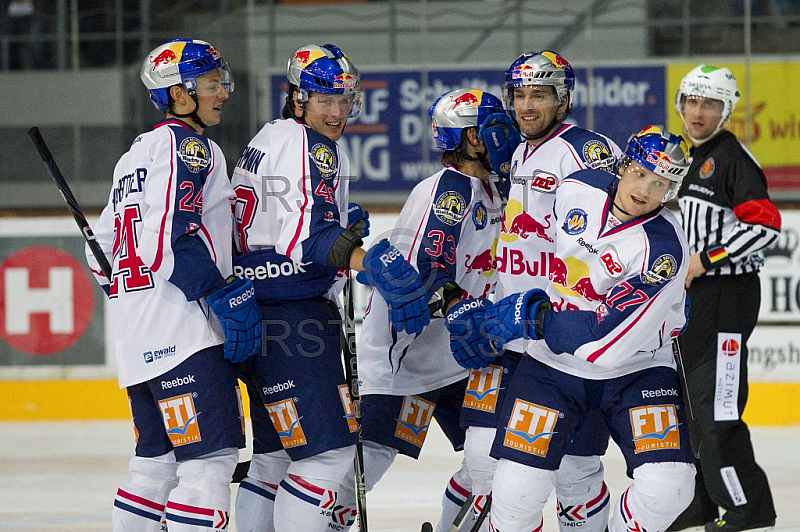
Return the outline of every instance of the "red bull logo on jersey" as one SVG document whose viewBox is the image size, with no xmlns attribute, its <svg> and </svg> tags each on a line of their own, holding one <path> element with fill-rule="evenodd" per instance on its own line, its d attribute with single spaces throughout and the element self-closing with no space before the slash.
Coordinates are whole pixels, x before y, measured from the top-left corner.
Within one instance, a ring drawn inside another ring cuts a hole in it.
<svg viewBox="0 0 800 532">
<path fill-rule="evenodd" d="M 479 90 L 471 90 L 454 98 L 451 94 L 450 98 L 453 103 L 453 109 L 458 109 L 459 107 L 470 106 L 478 106 L 482 97 L 483 91 Z"/>
<path fill-rule="evenodd" d="M 492 249 L 487 249 L 472 258 L 469 254 L 465 254 L 465 265 L 467 269 L 465 275 L 470 273 L 473 271 L 479 271 L 490 276 L 495 269 L 495 260 L 493 254 Z"/>
<path fill-rule="evenodd" d="M 605 297 L 605 292 L 602 293 L 595 288 L 591 279 L 590 270 L 587 264 L 580 260 L 574 257 L 568 257 L 564 259 L 554 256 L 551 262 L 550 280 L 554 288 L 562 295 L 574 297 L 579 297 L 591 301 L 602 301 Z"/>
<path fill-rule="evenodd" d="M 358 428 L 358 422 L 357 417 L 361 414 L 358 413 L 352 400 L 350 392 L 347 385 L 343 384 L 338 386 L 340 398 L 345 414 L 344 416 L 347 421 L 349 430 L 352 433 L 357 432 Z"/>
<path fill-rule="evenodd" d="M 679 424 L 677 418 L 675 405 L 671 404 L 651 405 L 629 409 L 633 440 L 635 447 L 635 453 L 665 449 L 680 449 Z"/>
<path fill-rule="evenodd" d="M 547 454 L 552 435 L 556 433 L 554 429 L 560 412 L 519 399 L 515 403 L 507 426 L 505 430 L 504 446 L 509 447 L 530 454 L 543 457 Z"/>
<path fill-rule="evenodd" d="M 426 438 L 435 407 L 434 403 L 425 400 L 417 396 L 411 395 L 405 397 L 402 407 L 399 419 L 396 419 L 397 423 L 394 436 L 421 448 Z"/>
<path fill-rule="evenodd" d="M 539 222 L 526 212 L 522 212 L 512 219 L 507 229 L 507 234 L 512 235 L 518 235 L 521 239 L 526 240 L 532 236 L 552 243 L 554 240 L 546 234 L 546 230 L 550 228 L 550 219 L 551 215 L 544 216 L 544 224 Z"/>
<path fill-rule="evenodd" d="M 471 370 L 464 397 L 463 403 L 463 407 L 486 412 L 494 413 L 496 409 L 497 403 L 503 371 L 501 366 L 491 365 L 486 368 L 478 370 Z"/>
<path fill-rule="evenodd" d="M 267 410 L 270 418 L 278 434 L 282 444 L 285 449 L 308 444 L 303 429 L 299 421 L 303 418 L 299 416 L 292 398 L 274 403 L 264 405 Z"/>
<path fill-rule="evenodd" d="M 185 394 L 170 398 L 158 401 L 167 434 L 173 446 L 176 447 L 201 441 L 201 437 L 199 427 L 197 420 L 199 413 L 195 411 L 195 407 L 193 401 L 193 397 L 196 393 L 191 394 Z"/>
</svg>

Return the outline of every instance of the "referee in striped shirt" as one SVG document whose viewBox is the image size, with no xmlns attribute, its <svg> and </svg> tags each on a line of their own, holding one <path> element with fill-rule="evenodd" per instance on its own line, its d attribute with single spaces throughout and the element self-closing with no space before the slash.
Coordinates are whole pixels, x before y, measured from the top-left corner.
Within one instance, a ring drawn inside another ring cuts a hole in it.
<svg viewBox="0 0 800 532">
<path fill-rule="evenodd" d="M 725 127 L 739 98 L 736 80 L 728 68 L 699 65 L 683 78 L 676 96 L 676 108 L 682 117 L 687 135 L 692 142 L 692 163 L 679 194 L 681 222 L 686 233 L 691 253 L 686 285 L 691 304 L 687 328 L 679 340 L 694 417 L 697 421 L 690 430 L 698 467 L 695 498 L 690 506 L 667 530 L 675 531 L 703 525 L 706 532 L 735 532 L 773 527 L 776 515 L 767 477 L 755 460 L 748 427 L 741 419 L 748 395 L 746 343 L 756 324 L 760 305 L 760 284 L 758 273 L 763 263 L 761 251 L 773 245 L 780 233 L 781 217 L 768 195 L 766 176 L 750 153 Z M 718 506 L 725 510 L 719 515 Z"/>
</svg>

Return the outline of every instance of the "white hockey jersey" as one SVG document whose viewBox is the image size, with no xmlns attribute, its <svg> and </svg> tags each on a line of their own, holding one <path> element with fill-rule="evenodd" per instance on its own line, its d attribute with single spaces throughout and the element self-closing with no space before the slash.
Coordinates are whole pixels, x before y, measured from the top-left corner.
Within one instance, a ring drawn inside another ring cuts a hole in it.
<svg viewBox="0 0 800 532">
<path fill-rule="evenodd" d="M 417 184 L 408 198 L 393 229 L 390 240 L 418 270 L 429 297 L 448 280 L 458 283 L 466 298 L 487 297 L 495 283 L 494 251 L 499 233 L 502 203 L 494 184 L 463 174 L 452 168 L 447 168 Z M 364 319 L 358 345 L 359 376 L 362 382 L 360 392 L 366 394 L 406 395 L 422 393 L 451 384 L 467 376 L 468 372 L 455 362 L 450 349 L 448 332 L 442 319 L 433 319 L 420 335 L 411 335 L 396 332 L 390 325 L 385 301 L 373 291 Z"/>
<path fill-rule="evenodd" d="M 537 288 L 545 289 L 549 283 L 549 266 L 554 249 L 555 221 L 553 217 L 553 205 L 556 188 L 563 179 L 576 171 L 589 168 L 613 172 L 621 154 L 619 147 L 607 137 L 573 125 L 563 124 L 549 137 L 535 147 L 524 141 L 519 145 L 512 158 L 510 179 L 511 183 L 508 202 L 503 217 L 500 239 L 497 249 L 497 264 L 498 276 L 495 301 L 511 294 Z M 516 340 L 506 345 L 507 349 L 519 352 L 523 351 L 522 340 Z"/>
<path fill-rule="evenodd" d="M 616 177 L 603 171 L 584 170 L 567 177 L 558 188 L 555 205 L 556 248 L 550 270 L 550 283 L 547 292 L 557 312 L 546 313 L 544 324 L 544 341 L 526 341 L 526 352 L 535 358 L 561 371 L 588 379 L 605 379 L 617 377 L 655 366 L 675 367 L 671 343 L 685 324 L 685 296 L 684 281 L 688 267 L 688 245 L 677 219 L 665 206 L 650 214 L 622 224 L 610 214 L 611 200 L 607 190 Z"/>
<path fill-rule="evenodd" d="M 232 181 L 236 195 L 236 248 L 244 255 L 236 258 L 236 275 L 253 279 L 257 300 L 300 299 L 325 294 L 337 301 L 331 289 L 340 270 L 325 263 L 333 243 L 346 228 L 350 169 L 348 156 L 333 141 L 295 119 L 279 119 L 266 124 L 249 143 L 234 170 Z"/>
<path fill-rule="evenodd" d="M 137 137 L 128 152 L 121 157 L 114 170 L 114 182 L 107 205 L 100 216 L 94 232 L 112 267 L 112 283 L 107 282 L 87 245 L 87 259 L 97 279 L 109 294 L 109 319 L 116 357 L 120 386 L 125 387 L 152 379 L 173 368 L 199 350 L 225 342 L 219 320 L 209 310 L 203 296 L 224 285 L 224 279 L 232 273 L 233 191 L 228 178 L 225 158 L 218 145 L 177 119 L 158 123 L 153 130 Z"/>
</svg>

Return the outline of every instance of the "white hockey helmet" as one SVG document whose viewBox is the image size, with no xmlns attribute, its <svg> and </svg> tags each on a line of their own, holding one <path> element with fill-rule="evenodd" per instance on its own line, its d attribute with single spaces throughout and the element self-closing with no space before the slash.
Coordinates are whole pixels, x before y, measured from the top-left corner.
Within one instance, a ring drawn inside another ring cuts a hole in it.
<svg viewBox="0 0 800 532">
<path fill-rule="evenodd" d="M 721 119 L 711 136 L 720 131 L 729 119 L 740 97 L 736 79 L 728 68 L 701 64 L 689 71 L 681 81 L 675 100 L 675 106 L 685 124 L 683 108 L 686 99 L 690 97 L 699 97 L 721 101 L 723 106 Z M 701 141 L 706 139 L 695 139 L 689 136 L 693 142 Z"/>
</svg>

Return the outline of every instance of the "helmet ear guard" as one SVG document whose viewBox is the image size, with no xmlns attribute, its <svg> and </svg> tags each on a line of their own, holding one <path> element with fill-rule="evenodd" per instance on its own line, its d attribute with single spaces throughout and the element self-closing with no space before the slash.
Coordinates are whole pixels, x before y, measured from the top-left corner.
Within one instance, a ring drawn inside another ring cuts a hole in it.
<svg viewBox="0 0 800 532">
<path fill-rule="evenodd" d="M 623 157 L 618 166 L 623 167 L 630 161 L 634 161 L 657 175 L 670 181 L 670 188 L 661 202 L 665 203 L 677 197 L 683 178 L 687 175 L 689 168 L 689 153 L 688 146 L 681 136 L 670 133 L 664 126 L 658 125 L 646 127 L 629 138 Z"/>
</svg>

